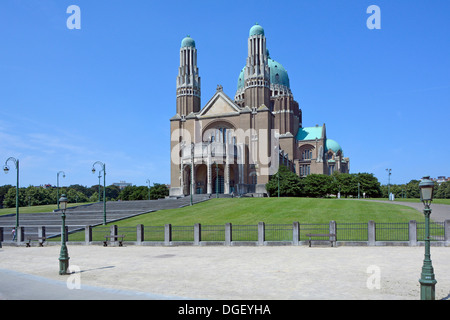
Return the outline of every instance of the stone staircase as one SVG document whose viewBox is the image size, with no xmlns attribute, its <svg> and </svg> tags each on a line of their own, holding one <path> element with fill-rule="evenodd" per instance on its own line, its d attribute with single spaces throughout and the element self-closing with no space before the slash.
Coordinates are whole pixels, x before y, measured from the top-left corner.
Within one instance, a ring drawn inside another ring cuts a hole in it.
<svg viewBox="0 0 450 320">
<path fill-rule="evenodd" d="M 125 201 L 111 201 L 106 203 L 106 222 L 110 223 L 146 213 L 161 210 L 178 208 L 190 205 L 190 196 L 179 198 L 170 198 L 155 200 Z M 38 227 L 45 226 L 47 237 L 56 236 L 60 235 L 62 222 L 60 209 L 53 212 L 41 213 L 33 213 L 19 214 L 19 226 L 24 227 L 25 233 L 25 239 L 29 236 L 36 236 L 38 231 Z M 91 204 L 68 208 L 66 211 L 66 225 L 71 232 L 81 229 L 88 225 L 95 226 L 103 224 L 103 201 Z M 0 227 L 3 227 L 3 241 L 12 241 L 11 231 L 15 224 L 16 218 L 15 214 L 0 216 Z M 199 203 L 210 199 L 209 195 L 193 195 L 193 203 Z"/>
</svg>

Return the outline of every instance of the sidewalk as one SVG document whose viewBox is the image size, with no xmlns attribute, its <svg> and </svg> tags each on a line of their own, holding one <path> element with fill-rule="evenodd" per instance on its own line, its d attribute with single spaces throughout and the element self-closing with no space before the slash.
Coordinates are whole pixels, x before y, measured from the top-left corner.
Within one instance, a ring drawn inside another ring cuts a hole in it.
<svg viewBox="0 0 450 320">
<path fill-rule="evenodd" d="M 446 220 L 450 220 L 450 205 L 442 204 L 438 204 L 432 203 L 431 206 L 432 211 L 431 215 L 431 219 L 437 222 L 442 222 Z M 423 213 L 424 205 L 420 202 L 414 202 L 392 201 L 379 200 L 365 199 L 361 199 L 364 201 L 370 201 L 384 203 L 400 205 L 408 206 L 417 210 Z"/>
<path fill-rule="evenodd" d="M 126 247 L 68 246 L 71 266 L 80 268 L 72 276 L 58 276 L 60 246 L 42 247 L 3 247 L 0 251 L 0 299 L 194 299 L 281 299 L 285 300 L 294 299 L 409 299 L 418 300 L 420 296 L 419 280 L 425 247 L 340 247 L 336 248 L 316 246 L 284 247 L 150 247 L 132 246 Z M 447 269 L 450 264 L 450 247 L 431 247 L 431 256 L 437 281 L 436 290 L 436 299 L 448 299 L 450 294 L 450 274 Z M 72 286 L 79 281 L 81 290 L 67 288 L 67 278 Z"/>
</svg>

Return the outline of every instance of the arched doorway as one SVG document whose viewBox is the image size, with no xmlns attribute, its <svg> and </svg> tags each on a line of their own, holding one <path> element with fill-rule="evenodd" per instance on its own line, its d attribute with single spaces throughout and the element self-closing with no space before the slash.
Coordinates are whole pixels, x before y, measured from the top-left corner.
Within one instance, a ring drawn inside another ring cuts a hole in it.
<svg viewBox="0 0 450 320">
<path fill-rule="evenodd" d="M 223 194 L 225 190 L 225 185 L 223 165 L 219 165 L 213 164 L 211 169 L 212 177 L 212 192 L 213 194 L 220 193 L 218 194 Z"/>
</svg>

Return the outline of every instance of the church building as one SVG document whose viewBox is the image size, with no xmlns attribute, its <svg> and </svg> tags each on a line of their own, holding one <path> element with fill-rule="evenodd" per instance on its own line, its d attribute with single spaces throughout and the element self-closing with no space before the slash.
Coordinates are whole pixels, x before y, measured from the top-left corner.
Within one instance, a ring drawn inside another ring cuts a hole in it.
<svg viewBox="0 0 450 320">
<path fill-rule="evenodd" d="M 245 65 L 239 73 L 234 100 L 225 94 L 220 84 L 215 93 L 202 108 L 201 101 L 201 83 L 197 61 L 197 48 L 194 40 L 188 36 L 182 40 L 180 51 L 180 64 L 176 81 L 176 114 L 170 119 L 171 139 L 171 181 L 170 196 L 181 196 L 191 194 L 212 194 L 219 193 L 240 195 L 245 194 L 263 196 L 267 193 L 265 186 L 271 176 L 277 172 L 280 164 L 287 166 L 290 170 L 302 177 L 313 173 L 330 175 L 335 172 L 349 173 L 349 158 L 345 158 L 341 146 L 335 141 L 327 138 L 325 123 L 321 126 L 303 127 L 302 112 L 291 91 L 288 74 L 284 67 L 270 56 L 264 31 L 260 25 L 256 24 L 249 31 L 247 55 Z"/>
</svg>

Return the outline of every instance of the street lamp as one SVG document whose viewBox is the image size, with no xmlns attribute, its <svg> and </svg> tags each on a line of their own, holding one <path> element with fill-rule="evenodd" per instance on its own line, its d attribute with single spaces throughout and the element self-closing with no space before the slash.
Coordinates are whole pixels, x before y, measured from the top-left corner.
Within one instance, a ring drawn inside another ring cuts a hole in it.
<svg viewBox="0 0 450 320">
<path fill-rule="evenodd" d="M 420 192 L 420 198 L 424 205 L 425 225 L 425 253 L 422 270 L 421 277 L 419 280 L 421 288 L 421 300 L 435 300 L 435 285 L 437 282 L 435 279 L 434 270 L 433 270 L 430 252 L 430 218 L 431 210 L 430 206 L 432 201 L 433 195 L 434 183 L 428 175 L 421 180 L 419 184 Z"/>
<path fill-rule="evenodd" d="M 61 244 L 61 248 L 59 260 L 59 274 L 62 275 L 66 275 L 68 270 L 69 264 L 69 257 L 67 248 L 66 243 L 66 239 L 67 235 L 66 234 L 65 219 L 66 217 L 65 212 L 67 208 L 67 206 L 68 200 L 64 194 L 63 194 L 59 200 L 61 211 L 62 209 L 62 229 Z"/>
<path fill-rule="evenodd" d="M 190 190 L 190 206 L 194 205 L 193 204 L 193 194 L 195 186 L 194 185 L 194 150 L 195 146 L 194 143 L 191 143 L 191 171 Z"/>
<path fill-rule="evenodd" d="M 390 178 L 392 169 L 386 169 L 386 170 L 388 173 L 388 199 L 391 200 L 390 193 Z"/>
<path fill-rule="evenodd" d="M 148 178 L 146 181 L 148 185 L 148 200 L 150 200 L 150 181 Z"/>
<path fill-rule="evenodd" d="M 103 175 L 103 225 L 106 225 L 106 187 L 105 183 L 106 183 L 105 177 L 106 175 L 105 164 L 99 161 L 97 161 L 93 164 L 92 169 L 92 171 L 93 175 L 96 171 L 95 166 L 97 164 L 101 166 L 102 167 Z"/>
<path fill-rule="evenodd" d="M 57 174 L 57 208 L 60 209 L 59 198 L 59 176 L 62 172 L 63 175 L 63 178 L 65 178 L 65 173 L 63 171 L 59 171 Z"/>
<path fill-rule="evenodd" d="M 12 157 L 8 158 L 5 163 L 4 170 L 4 171 L 6 175 L 9 171 L 10 170 L 7 164 L 10 160 L 11 161 L 15 164 L 17 174 L 16 185 L 16 223 L 15 230 L 18 230 L 19 224 L 19 160 Z"/>
</svg>

